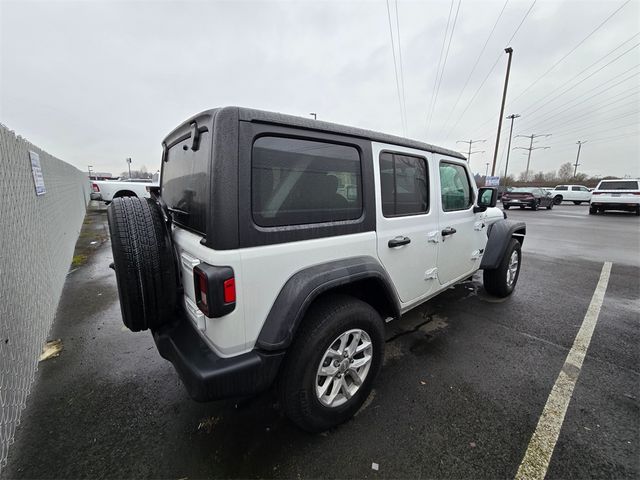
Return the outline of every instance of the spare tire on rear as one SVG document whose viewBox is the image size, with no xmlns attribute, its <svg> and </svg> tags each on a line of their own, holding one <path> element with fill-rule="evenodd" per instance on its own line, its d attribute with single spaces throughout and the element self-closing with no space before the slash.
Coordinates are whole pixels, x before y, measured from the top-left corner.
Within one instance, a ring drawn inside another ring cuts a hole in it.
<svg viewBox="0 0 640 480">
<path fill-rule="evenodd" d="M 156 328 L 169 322 L 174 314 L 177 300 L 177 275 L 170 235 L 159 205 L 151 199 L 132 197 L 121 197 L 114 199 L 108 209 L 108 219 L 114 263 L 122 315 L 124 323 L 131 331 L 138 331 Z"/>
</svg>

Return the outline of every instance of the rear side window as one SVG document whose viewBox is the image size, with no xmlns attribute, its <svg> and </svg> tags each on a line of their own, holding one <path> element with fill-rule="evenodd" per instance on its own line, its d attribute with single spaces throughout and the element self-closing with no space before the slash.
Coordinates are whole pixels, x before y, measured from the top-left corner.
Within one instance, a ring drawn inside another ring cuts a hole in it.
<svg viewBox="0 0 640 480">
<path fill-rule="evenodd" d="M 252 212 L 254 221 L 257 225 L 269 227 L 353 220 L 360 218 L 363 212 L 362 199 L 361 161 L 359 151 L 355 147 L 330 143 L 281 137 L 267 137 L 259 137 L 253 144 L 252 155 Z"/>
<path fill-rule="evenodd" d="M 639 190 L 638 181 L 602 181 L 598 189 L 601 190 Z"/>
<path fill-rule="evenodd" d="M 566 186 L 558 186 L 554 189 L 560 191 L 564 191 L 568 190 L 568 187 Z"/>
<path fill-rule="evenodd" d="M 175 223 L 191 230 L 204 234 L 206 230 L 206 206 L 207 208 L 209 182 L 208 173 L 211 137 L 210 132 L 206 131 L 200 134 L 199 148 L 195 151 L 191 148 L 192 142 L 190 137 L 169 147 L 163 163 L 161 193 L 163 200 L 172 213 L 172 218 Z"/>
<path fill-rule="evenodd" d="M 429 207 L 428 200 L 428 173 L 426 159 L 417 157 L 383 152 L 380 156 L 380 172 L 382 207 L 382 212 L 385 217 L 420 214 L 428 212 Z"/>
<path fill-rule="evenodd" d="M 472 193 L 472 189 L 465 168 L 461 165 L 445 162 L 441 162 L 439 167 L 441 188 L 442 206 L 444 211 L 464 210 L 470 208 L 473 202 Z"/>
<path fill-rule="evenodd" d="M 581 187 L 571 187 L 571 190 L 574 191 L 582 191 Z"/>
</svg>

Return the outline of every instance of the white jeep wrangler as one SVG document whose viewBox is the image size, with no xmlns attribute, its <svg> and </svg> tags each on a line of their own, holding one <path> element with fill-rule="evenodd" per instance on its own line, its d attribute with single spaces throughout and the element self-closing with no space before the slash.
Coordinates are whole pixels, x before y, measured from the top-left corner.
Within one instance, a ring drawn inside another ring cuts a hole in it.
<svg viewBox="0 0 640 480">
<path fill-rule="evenodd" d="M 496 189 L 477 188 L 463 155 L 413 140 L 313 120 L 242 108 L 226 107 L 197 114 L 170 133 L 164 140 L 160 187 L 149 198 L 115 198 L 108 211 L 115 269 L 124 324 L 134 331 L 151 329 L 160 354 L 174 364 L 191 397 L 201 401 L 256 394 L 277 382 L 282 408 L 289 418 L 308 431 L 320 431 L 347 421 L 367 399 L 384 357 L 384 322 L 398 317 L 482 268 L 487 292 L 503 297 L 512 293 L 518 279 L 525 224 L 508 221 L 496 206 Z"/>
</svg>

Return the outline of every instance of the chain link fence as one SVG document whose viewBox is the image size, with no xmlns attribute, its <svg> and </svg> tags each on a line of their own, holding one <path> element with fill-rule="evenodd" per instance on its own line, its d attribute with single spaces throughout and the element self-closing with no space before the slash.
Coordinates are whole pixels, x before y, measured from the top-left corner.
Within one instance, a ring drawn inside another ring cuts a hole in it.
<svg viewBox="0 0 640 480">
<path fill-rule="evenodd" d="M 74 167 L 46 153 L 0 124 L 0 376 L 0 471 L 5 464 L 9 448 L 36 373 L 38 359 L 52 323 L 85 214 L 90 190 L 87 176 Z M 30 157 L 30 151 L 39 155 L 45 193 L 37 195 Z"/>
</svg>

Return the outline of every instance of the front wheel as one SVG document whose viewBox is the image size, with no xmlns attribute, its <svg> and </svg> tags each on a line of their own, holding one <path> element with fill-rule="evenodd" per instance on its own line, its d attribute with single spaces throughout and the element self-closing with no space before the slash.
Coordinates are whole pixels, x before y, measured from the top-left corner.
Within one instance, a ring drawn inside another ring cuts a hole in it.
<svg viewBox="0 0 640 480">
<path fill-rule="evenodd" d="M 546 208 L 549 210 L 551 210 L 552 209 L 554 204 L 552 203 L 554 202 L 550 202 L 547 206 Z"/>
<path fill-rule="evenodd" d="M 536 201 L 532 206 L 532 210 L 536 211 L 537 209 L 538 211 L 539 205 Z"/>
<path fill-rule="evenodd" d="M 516 285 L 519 275 L 521 263 L 521 245 L 516 239 L 512 238 L 509 243 L 500 264 L 496 269 L 483 271 L 483 281 L 485 290 L 492 295 L 503 298 L 509 296 L 513 291 Z"/>
<path fill-rule="evenodd" d="M 576 205 L 581 205 L 582 202 L 580 201 L 574 201 L 572 202 Z"/>
<path fill-rule="evenodd" d="M 288 418 L 303 429 L 312 432 L 324 431 L 345 422 L 357 412 L 369 395 L 375 378 L 380 370 L 384 353 L 384 325 L 382 319 L 375 309 L 363 301 L 344 295 L 330 295 L 313 304 L 305 316 L 292 346 L 285 359 L 279 378 L 279 392 L 281 404 Z"/>
<path fill-rule="evenodd" d="M 508 210 L 510 207 L 510 205 L 503 205 L 503 209 L 506 210 Z"/>
<path fill-rule="evenodd" d="M 589 210 L 589 214 L 592 215 L 594 215 L 598 213 L 598 211 L 597 207 L 593 206 L 590 206 Z"/>
<path fill-rule="evenodd" d="M 563 198 L 561 195 L 556 195 L 553 200 L 556 205 L 558 205 L 562 202 Z"/>
</svg>

